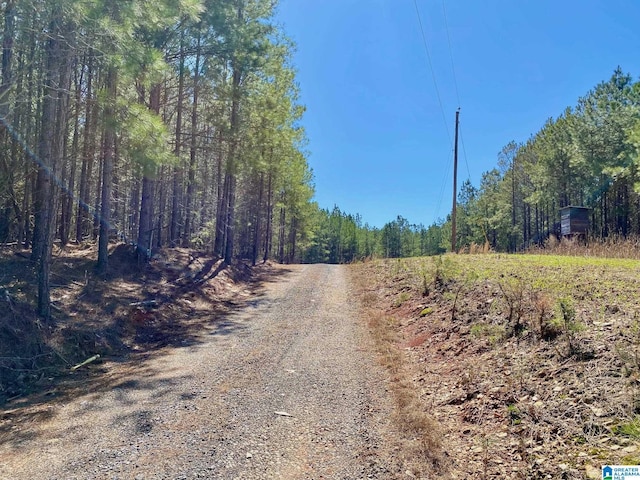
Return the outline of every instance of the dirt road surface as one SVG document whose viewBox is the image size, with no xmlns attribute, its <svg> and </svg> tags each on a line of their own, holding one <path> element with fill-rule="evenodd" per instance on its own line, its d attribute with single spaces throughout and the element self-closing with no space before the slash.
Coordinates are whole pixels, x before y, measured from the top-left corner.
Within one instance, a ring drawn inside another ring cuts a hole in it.
<svg viewBox="0 0 640 480">
<path fill-rule="evenodd" d="M 21 420 L 0 433 L 0 478 L 5 479 L 266 479 L 393 479 L 399 474 L 387 441 L 391 411 L 384 375 L 375 358 L 373 348 L 346 279 L 345 267 L 324 265 L 290 266 L 280 278 L 266 285 L 263 294 L 253 298 L 249 306 L 222 319 L 214 319 L 197 342 L 156 353 L 134 363 L 105 362 L 103 384 L 92 379 L 81 388 L 31 407 L 27 415 L 22 411 L 1 411 L 6 426 L 14 417 Z"/>
</svg>

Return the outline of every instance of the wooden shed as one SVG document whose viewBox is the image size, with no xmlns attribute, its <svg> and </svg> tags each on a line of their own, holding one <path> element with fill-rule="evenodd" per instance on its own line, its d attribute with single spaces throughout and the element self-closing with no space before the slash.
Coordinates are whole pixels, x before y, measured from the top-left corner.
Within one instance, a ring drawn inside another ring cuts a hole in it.
<svg viewBox="0 0 640 480">
<path fill-rule="evenodd" d="M 590 209 L 586 207 L 576 206 L 568 206 L 560 209 L 561 219 L 561 236 L 580 235 L 586 235 L 589 229 L 589 215 Z"/>
</svg>

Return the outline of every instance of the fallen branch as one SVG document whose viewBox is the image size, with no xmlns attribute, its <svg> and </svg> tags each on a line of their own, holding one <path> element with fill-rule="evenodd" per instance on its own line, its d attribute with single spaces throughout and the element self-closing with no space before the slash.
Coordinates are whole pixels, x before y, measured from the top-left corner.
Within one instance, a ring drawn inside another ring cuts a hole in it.
<svg viewBox="0 0 640 480">
<path fill-rule="evenodd" d="M 81 363 L 76 365 L 71 368 L 72 371 L 91 363 L 100 358 L 100 355 L 98 354 L 95 355 L 87 359 Z"/>
<path fill-rule="evenodd" d="M 55 305 L 52 300 L 52 303 L 51 301 L 50 304 L 51 309 L 59 313 L 64 313 L 63 309 Z"/>
<path fill-rule="evenodd" d="M 154 307 L 158 305 L 158 301 L 154 299 L 155 300 L 149 300 L 137 302 L 133 302 L 128 305 L 130 306 L 147 306 Z"/>
<path fill-rule="evenodd" d="M 55 348 L 51 348 L 52 351 L 61 359 L 68 365 L 70 365 L 70 362 L 63 357 Z"/>
</svg>

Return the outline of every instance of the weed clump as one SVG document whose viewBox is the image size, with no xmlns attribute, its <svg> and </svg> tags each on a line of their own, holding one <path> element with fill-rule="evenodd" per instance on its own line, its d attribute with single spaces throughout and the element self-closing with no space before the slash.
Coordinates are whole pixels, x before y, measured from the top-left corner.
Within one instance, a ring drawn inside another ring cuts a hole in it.
<svg viewBox="0 0 640 480">
<path fill-rule="evenodd" d="M 520 277 L 514 277 L 498 282 L 498 285 L 502 294 L 508 310 L 507 319 L 507 324 L 511 331 L 512 336 L 517 336 L 521 334 L 525 327 L 523 322 L 523 318 L 526 306 L 526 284 Z"/>
<path fill-rule="evenodd" d="M 453 262 L 450 258 L 440 255 L 434 259 L 433 284 L 435 289 L 444 290 L 449 283 L 455 278 L 455 266 Z"/>
<path fill-rule="evenodd" d="M 577 342 L 577 334 L 584 330 L 584 325 L 580 322 L 576 320 L 576 312 L 572 300 L 566 297 L 558 299 L 557 315 L 554 320 L 555 326 L 560 329 L 566 341 L 567 349 L 567 356 L 570 356 L 582 353 L 578 343 Z"/>
<path fill-rule="evenodd" d="M 534 311 L 534 315 L 532 321 L 532 326 L 538 337 L 544 340 L 552 340 L 558 337 L 562 333 L 561 329 L 557 323 L 553 321 L 554 317 L 554 309 L 553 302 L 550 298 L 549 295 L 541 291 L 534 291 L 532 294 L 532 302 Z"/>
<path fill-rule="evenodd" d="M 421 311 L 419 315 L 421 316 L 419 317 L 424 317 L 429 315 L 433 313 L 434 311 L 432 307 L 427 307 L 422 310 Z"/>
<path fill-rule="evenodd" d="M 485 339 L 488 341 L 489 345 L 493 346 L 497 344 L 505 338 L 506 334 L 505 329 L 503 325 L 499 325 L 482 323 L 478 323 L 471 326 L 470 331 L 470 335 L 475 338 L 481 339 Z"/>
</svg>

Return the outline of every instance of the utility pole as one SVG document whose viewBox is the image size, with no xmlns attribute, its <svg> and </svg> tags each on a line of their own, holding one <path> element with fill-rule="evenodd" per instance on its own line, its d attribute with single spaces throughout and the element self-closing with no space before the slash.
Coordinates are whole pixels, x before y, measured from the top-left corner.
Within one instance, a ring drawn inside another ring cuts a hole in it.
<svg viewBox="0 0 640 480">
<path fill-rule="evenodd" d="M 459 122 L 459 118 L 460 108 L 456 112 L 455 129 L 454 152 L 454 159 L 453 182 L 453 195 L 452 218 L 452 228 L 451 249 L 452 253 L 456 253 L 456 233 L 457 193 L 457 175 L 458 153 L 458 140 Z"/>
</svg>

